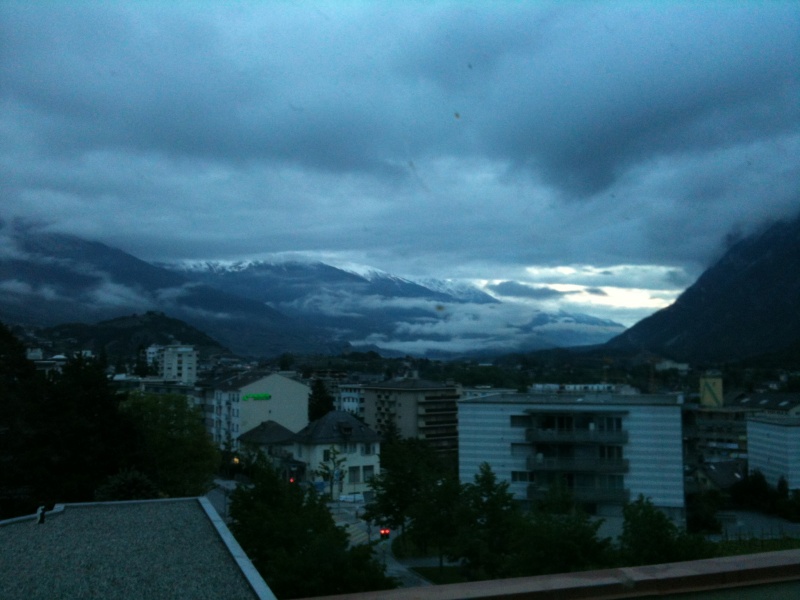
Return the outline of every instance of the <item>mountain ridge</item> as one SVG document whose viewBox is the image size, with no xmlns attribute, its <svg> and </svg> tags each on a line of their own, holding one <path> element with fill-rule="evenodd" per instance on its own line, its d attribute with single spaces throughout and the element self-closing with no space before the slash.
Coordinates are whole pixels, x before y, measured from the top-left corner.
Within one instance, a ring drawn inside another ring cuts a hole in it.
<svg viewBox="0 0 800 600">
<path fill-rule="evenodd" d="M 671 305 L 642 320 L 606 344 L 609 349 L 645 350 L 662 354 L 671 358 L 696 362 L 723 362 L 740 360 L 782 350 L 800 342 L 800 216 L 790 220 L 779 221 L 753 235 L 738 241 Z"/>
<path fill-rule="evenodd" d="M 164 263 L 148 263 L 114 247 L 65 234 L 6 230 L 0 225 L 4 251 L 0 256 L 0 318 L 10 323 L 44 327 L 73 322 L 95 322 L 147 311 L 162 312 L 198 328 L 238 355 L 273 356 L 284 352 L 334 354 L 348 348 L 375 349 L 389 353 L 450 358 L 460 356 L 601 343 L 623 329 L 621 325 L 584 315 L 550 315 L 531 308 L 528 313 L 503 307 L 502 302 L 470 284 L 441 280 L 418 282 L 370 268 L 366 276 L 317 261 L 193 261 L 165 269 Z"/>
</svg>

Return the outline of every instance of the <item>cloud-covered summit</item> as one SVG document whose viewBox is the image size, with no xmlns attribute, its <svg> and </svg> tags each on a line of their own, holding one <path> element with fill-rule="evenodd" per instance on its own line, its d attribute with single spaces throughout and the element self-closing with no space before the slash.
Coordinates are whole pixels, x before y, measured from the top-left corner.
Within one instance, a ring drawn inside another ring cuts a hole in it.
<svg viewBox="0 0 800 600">
<path fill-rule="evenodd" d="M 721 253 L 730 232 L 750 233 L 764 222 L 796 213 L 800 202 L 800 8 L 794 2 L 437 3 L 264 2 L 210 3 L 36 3 L 8 0 L 0 4 L 0 133 L 0 217 L 45 223 L 50 229 L 102 240 L 150 260 L 248 260 L 285 252 L 302 253 L 330 263 L 365 263 L 412 279 L 449 277 L 569 291 L 529 276 L 530 269 L 609 270 L 629 299 L 646 289 L 635 315 L 641 318 L 666 291 L 671 299 Z M 611 301 L 622 296 L 592 282 Z M 562 301 L 573 303 L 585 295 L 561 293 Z M 673 280 L 651 278 L 659 269 Z"/>
</svg>

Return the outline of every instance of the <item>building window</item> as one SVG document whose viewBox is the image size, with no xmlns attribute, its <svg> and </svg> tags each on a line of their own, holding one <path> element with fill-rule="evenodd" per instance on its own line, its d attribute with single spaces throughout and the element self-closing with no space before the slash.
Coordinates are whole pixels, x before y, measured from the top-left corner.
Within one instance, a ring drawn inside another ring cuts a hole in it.
<svg viewBox="0 0 800 600">
<path fill-rule="evenodd" d="M 623 454 L 621 446 L 600 446 L 599 449 L 600 458 L 609 459 L 622 459 Z"/>
<path fill-rule="evenodd" d="M 360 483 L 360 467 L 349 467 L 348 474 L 348 482 L 353 484 Z"/>
<path fill-rule="evenodd" d="M 363 446 L 363 455 L 372 455 L 374 452 L 374 445 L 371 443 L 365 443 Z"/>
<path fill-rule="evenodd" d="M 368 466 L 364 466 L 363 469 L 363 476 L 364 482 L 369 482 L 374 476 L 374 466 L 370 465 Z"/>
<path fill-rule="evenodd" d="M 511 478 L 512 482 L 529 482 L 529 471 L 511 471 Z"/>
</svg>

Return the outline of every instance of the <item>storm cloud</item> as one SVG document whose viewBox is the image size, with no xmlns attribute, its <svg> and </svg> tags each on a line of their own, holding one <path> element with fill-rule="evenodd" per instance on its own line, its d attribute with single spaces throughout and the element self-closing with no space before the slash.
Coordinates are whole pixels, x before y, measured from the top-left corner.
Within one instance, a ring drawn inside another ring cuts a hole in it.
<svg viewBox="0 0 800 600">
<path fill-rule="evenodd" d="M 131 3 L 34 3 L 8 0 L 0 4 L 0 102 L 0 217 L 103 241 L 148 260 L 244 259 L 296 252 L 333 263 L 358 262 L 411 278 L 436 277 L 476 281 L 505 296 L 513 285 L 529 301 L 567 302 L 594 314 L 627 314 L 626 325 L 670 301 L 722 252 L 731 234 L 746 235 L 769 221 L 797 214 L 800 202 L 800 9 L 795 2 L 435 3 Z"/>
</svg>

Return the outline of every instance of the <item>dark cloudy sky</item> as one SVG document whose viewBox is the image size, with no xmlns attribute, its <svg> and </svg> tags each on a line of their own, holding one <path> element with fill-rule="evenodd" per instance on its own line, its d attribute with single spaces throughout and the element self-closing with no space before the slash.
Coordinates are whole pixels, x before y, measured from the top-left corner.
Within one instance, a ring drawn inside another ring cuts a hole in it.
<svg viewBox="0 0 800 600">
<path fill-rule="evenodd" d="M 269 258 L 277 254 L 368 265 L 410 278 L 448 278 L 475 281 L 500 298 L 609 317 L 628 324 L 669 302 L 721 253 L 727 241 L 800 208 L 800 2 L 424 2 L 0 2 L 0 215 L 6 224 L 20 221 L 103 241 L 148 260 Z"/>
</svg>

